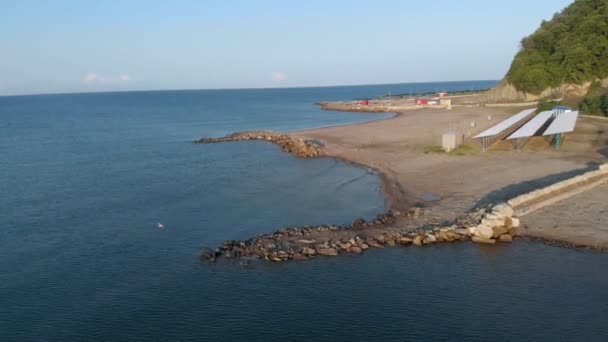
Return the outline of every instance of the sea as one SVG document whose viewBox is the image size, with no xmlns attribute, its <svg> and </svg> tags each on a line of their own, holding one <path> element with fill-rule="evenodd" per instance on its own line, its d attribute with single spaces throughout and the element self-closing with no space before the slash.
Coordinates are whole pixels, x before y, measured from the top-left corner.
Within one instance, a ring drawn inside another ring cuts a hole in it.
<svg viewBox="0 0 608 342">
<path fill-rule="evenodd" d="M 244 239 L 282 227 L 321 224 L 347 224 L 360 217 L 371 218 L 385 210 L 378 176 L 369 170 L 332 159 L 298 159 L 265 142 L 239 142 L 205 145 L 191 143 L 197 138 L 221 136 L 236 131 L 262 129 L 286 131 L 355 123 L 384 118 L 392 115 L 321 111 L 314 102 L 370 98 L 390 94 L 417 94 L 440 91 L 464 91 L 492 87 L 496 80 L 359 86 L 279 89 L 154 91 L 0 97 L 0 341 L 393 341 L 452 340 L 607 341 L 608 333 L 608 253 L 553 247 L 536 242 L 518 241 L 513 244 L 485 247 L 466 243 L 418 248 L 389 248 L 353 255 L 277 264 L 263 262 L 246 265 L 226 260 L 211 265 L 198 257 L 202 247 L 214 247 L 225 240 Z"/>
</svg>

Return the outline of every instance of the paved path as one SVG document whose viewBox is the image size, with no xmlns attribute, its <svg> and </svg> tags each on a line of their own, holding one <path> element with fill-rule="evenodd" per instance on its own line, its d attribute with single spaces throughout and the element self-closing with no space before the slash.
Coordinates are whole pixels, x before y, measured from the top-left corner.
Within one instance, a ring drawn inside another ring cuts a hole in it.
<svg viewBox="0 0 608 342">
<path fill-rule="evenodd" d="M 608 184 L 603 184 L 593 189 L 564 200 L 553 205 L 536 211 L 522 218 L 522 222 L 526 226 L 525 233 L 531 236 L 562 240 L 578 244 L 592 246 L 597 248 L 608 249 Z"/>
</svg>

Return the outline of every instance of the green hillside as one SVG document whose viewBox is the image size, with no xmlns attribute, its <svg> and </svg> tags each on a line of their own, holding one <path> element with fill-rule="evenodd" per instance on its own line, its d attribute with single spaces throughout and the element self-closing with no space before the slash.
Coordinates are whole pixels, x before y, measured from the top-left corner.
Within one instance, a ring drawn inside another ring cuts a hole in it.
<svg viewBox="0 0 608 342">
<path fill-rule="evenodd" d="M 519 90 L 536 94 L 550 87 L 558 87 L 563 84 L 580 84 L 584 82 L 608 77 L 608 0 L 576 0 L 573 4 L 553 16 L 552 20 L 543 22 L 538 30 L 521 41 L 521 49 L 515 57 L 506 78 L 512 84 Z"/>
</svg>

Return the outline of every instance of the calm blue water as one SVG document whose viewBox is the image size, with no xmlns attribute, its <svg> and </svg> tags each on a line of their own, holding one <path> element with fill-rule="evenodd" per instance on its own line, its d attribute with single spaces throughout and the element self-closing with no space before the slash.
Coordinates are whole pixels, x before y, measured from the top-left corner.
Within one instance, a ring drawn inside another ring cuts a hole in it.
<svg viewBox="0 0 608 342">
<path fill-rule="evenodd" d="M 462 82 L 457 83 L 266 90 L 146 92 L 9 97 L 0 97 L 0 300 L 0 340 L 213 340 L 367 340 L 456 339 L 605 340 L 608 335 L 607 254 L 570 250 L 522 242 L 509 247 L 483 248 L 459 245 L 436 248 L 378 250 L 362 255 L 280 265 L 262 264 L 249 268 L 223 263 L 209 266 L 198 261 L 201 246 L 213 246 L 227 239 L 238 239 L 290 225 L 350 222 L 357 217 L 371 217 L 383 211 L 379 179 L 371 172 L 329 159 L 301 160 L 280 152 L 276 146 L 258 141 L 195 146 L 193 139 L 249 129 L 289 130 L 366 121 L 383 115 L 322 112 L 311 103 L 324 100 L 345 100 L 398 93 L 484 88 L 494 83 Z M 168 228 L 156 229 L 159 221 Z"/>
</svg>

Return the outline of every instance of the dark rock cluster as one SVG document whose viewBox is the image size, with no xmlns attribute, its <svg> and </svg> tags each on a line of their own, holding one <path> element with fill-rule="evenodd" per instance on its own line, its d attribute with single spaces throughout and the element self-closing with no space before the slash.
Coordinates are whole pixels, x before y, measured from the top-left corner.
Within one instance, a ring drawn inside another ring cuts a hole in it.
<svg viewBox="0 0 608 342">
<path fill-rule="evenodd" d="M 320 256 L 337 256 L 344 253 L 360 254 L 371 248 L 382 248 L 400 245 L 404 246 L 409 245 L 420 246 L 461 241 L 481 242 L 466 228 L 460 228 L 457 224 L 447 227 L 423 227 L 413 231 L 401 230 L 395 227 L 398 223 L 399 219 L 416 217 L 422 214 L 422 208 L 412 208 L 408 213 L 390 212 L 378 216 L 375 220 L 370 222 L 360 219 L 347 226 L 330 225 L 310 226 L 280 229 L 272 233 L 260 235 L 244 241 L 236 240 L 225 241 L 222 245 L 214 250 L 206 247 L 201 254 L 202 258 L 213 262 L 219 257 L 229 258 L 250 258 L 266 260 L 274 262 L 282 262 L 290 260 L 304 260 Z M 477 214 L 472 214 L 468 219 L 460 220 L 460 223 L 473 220 Z M 510 242 L 510 240 L 504 239 L 499 242 Z"/>
<path fill-rule="evenodd" d="M 298 157 L 307 158 L 313 158 L 325 155 L 324 154 L 324 149 L 320 144 L 298 137 L 290 135 L 264 131 L 251 131 L 247 132 L 239 132 L 218 138 L 205 138 L 195 141 L 195 143 L 201 143 L 205 144 L 235 141 L 240 141 L 259 140 L 271 142 L 279 146 L 285 152 L 290 153 Z"/>
</svg>

